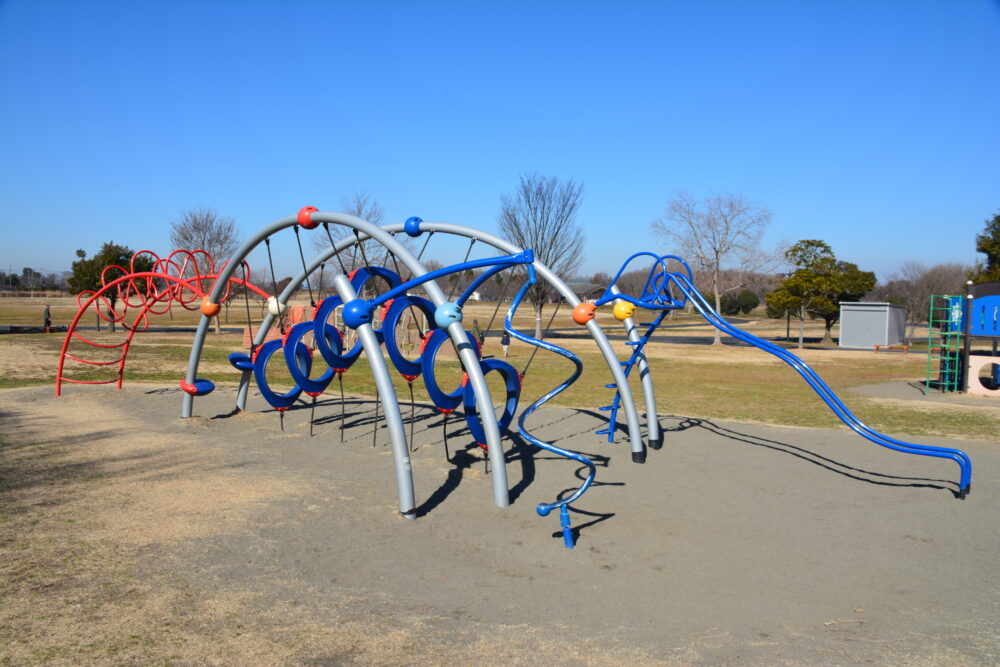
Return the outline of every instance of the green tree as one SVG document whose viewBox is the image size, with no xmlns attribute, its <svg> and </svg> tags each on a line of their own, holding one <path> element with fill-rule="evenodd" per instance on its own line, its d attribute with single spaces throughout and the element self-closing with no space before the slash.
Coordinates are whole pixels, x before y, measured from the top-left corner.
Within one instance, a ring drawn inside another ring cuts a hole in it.
<svg viewBox="0 0 1000 667">
<path fill-rule="evenodd" d="M 720 311 L 723 316 L 732 316 L 740 314 L 740 307 L 737 295 L 730 293 L 722 294 L 720 305 Z"/>
<path fill-rule="evenodd" d="M 764 301 L 767 317 L 773 319 L 779 319 L 784 318 L 792 312 L 798 313 L 798 305 L 796 304 L 789 308 L 782 301 L 783 298 L 787 298 L 788 294 L 787 292 L 772 291 L 765 294 Z"/>
<path fill-rule="evenodd" d="M 756 293 L 749 289 L 745 289 L 736 296 L 736 300 L 739 308 L 739 313 L 746 315 L 750 313 L 755 308 L 761 303 Z"/>
<path fill-rule="evenodd" d="M 974 283 L 979 283 L 995 281 L 1000 281 L 1000 211 L 991 218 L 986 220 L 984 231 L 976 237 L 976 251 L 986 255 L 985 264 L 979 266 L 977 271 L 971 276 Z"/>
<path fill-rule="evenodd" d="M 802 331 L 805 314 L 824 321 L 825 330 L 823 342 L 832 342 L 832 327 L 839 320 L 840 302 L 857 300 L 874 288 L 876 281 L 874 273 L 860 270 L 855 264 L 837 259 L 829 245 L 821 240 L 807 239 L 799 242 L 786 252 L 786 259 L 798 268 L 782 282 L 780 288 L 768 295 L 768 302 L 773 308 L 788 311 L 798 310 L 800 325 L 799 347 L 802 347 Z"/>
<path fill-rule="evenodd" d="M 110 282 L 128 273 L 134 252 L 128 247 L 110 241 L 104 243 L 96 255 L 87 259 L 85 250 L 80 249 L 75 252 L 79 259 L 72 264 L 72 272 L 67 282 L 70 293 L 77 294 L 84 291 L 96 291 L 102 288 L 102 274 L 108 266 L 120 267 L 109 270 L 105 275 L 105 282 Z M 151 271 L 154 262 L 147 254 L 135 259 L 134 271 Z M 106 296 L 113 311 L 116 305 L 118 290 L 108 290 Z"/>
</svg>

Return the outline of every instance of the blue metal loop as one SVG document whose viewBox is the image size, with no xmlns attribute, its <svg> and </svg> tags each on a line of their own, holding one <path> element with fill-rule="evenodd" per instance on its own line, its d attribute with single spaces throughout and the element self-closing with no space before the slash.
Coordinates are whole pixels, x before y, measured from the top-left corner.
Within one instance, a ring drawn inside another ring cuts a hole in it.
<svg viewBox="0 0 1000 667">
<path fill-rule="evenodd" d="M 284 355 L 288 369 L 293 381 L 306 393 L 313 396 L 322 393 L 333 379 L 335 372 L 331 366 L 318 378 L 314 379 L 308 378 L 308 373 L 301 370 L 297 356 L 300 342 L 307 333 L 315 332 L 314 322 L 302 322 L 293 326 L 288 333 L 283 345 Z M 339 346 L 339 332 L 331 325 L 324 322 L 324 332 L 327 337 L 337 341 L 333 344 Z"/>
<path fill-rule="evenodd" d="M 680 298 L 675 297 L 670 288 L 673 274 L 668 270 L 667 263 L 671 259 L 681 264 L 691 281 L 692 272 L 687 262 L 675 255 L 659 255 L 646 251 L 635 253 L 627 258 L 601 295 L 594 303 L 599 306 L 620 299 L 640 307 L 653 310 L 676 309 L 684 307 L 687 302 L 686 292 L 679 288 Z M 653 262 L 639 296 L 620 292 L 617 288 L 616 283 L 631 263 L 639 257 L 651 257 Z"/>
<path fill-rule="evenodd" d="M 447 393 L 440 388 L 435 375 L 435 364 L 442 344 L 449 340 L 448 331 L 441 329 L 435 329 L 428 336 L 421 354 L 421 364 L 424 382 L 430 398 L 437 409 L 450 411 L 455 409 L 462 401 L 463 388 L 461 384 L 453 391 Z M 477 359 L 481 359 L 481 353 L 478 342 L 472 334 L 466 330 L 466 335 L 476 354 Z"/>
<path fill-rule="evenodd" d="M 264 399 L 272 406 L 280 410 L 286 409 L 292 405 L 302 392 L 302 388 L 297 385 L 284 394 L 279 394 L 269 387 L 266 377 L 266 367 L 274 353 L 283 347 L 283 340 L 275 339 L 266 342 L 258 348 L 258 352 L 254 364 L 254 376 L 259 390 Z M 297 361 L 306 375 L 311 368 L 312 358 L 309 349 L 299 341 L 295 348 Z"/>
<path fill-rule="evenodd" d="M 328 319 L 336 308 L 343 304 L 339 296 L 331 296 L 326 298 L 320 303 L 313 322 L 316 347 L 327 364 L 338 372 L 343 372 L 350 368 L 359 357 L 362 349 L 360 339 L 349 352 L 343 354 L 343 341 L 338 329 L 336 336 L 331 339 L 325 333 L 325 327 L 329 326 Z"/>
<path fill-rule="evenodd" d="M 504 412 L 498 420 L 498 426 L 501 431 L 505 430 L 510 424 L 517 409 L 522 383 L 521 377 L 517 370 L 508 363 L 498 359 L 488 358 L 479 361 L 484 375 L 492 371 L 499 373 L 504 380 L 506 392 Z M 464 385 L 463 402 L 465 417 L 470 432 L 477 444 L 486 444 L 486 438 L 477 407 L 475 394 L 470 383 Z"/>
<path fill-rule="evenodd" d="M 390 288 L 397 287 L 402 283 L 398 274 L 386 268 L 378 266 L 367 266 L 361 267 L 352 272 L 349 277 L 352 287 L 360 294 L 364 285 L 373 277 L 380 277 L 386 280 Z"/>
<path fill-rule="evenodd" d="M 434 304 L 423 297 L 413 296 L 403 296 L 393 299 L 383 318 L 382 330 L 385 334 L 383 338 L 385 348 L 391 362 L 398 372 L 409 381 L 421 375 L 422 369 L 419 356 L 416 360 L 407 359 L 399 348 L 399 344 L 395 333 L 403 314 L 413 308 L 424 314 L 429 324 L 434 318 Z"/>
</svg>

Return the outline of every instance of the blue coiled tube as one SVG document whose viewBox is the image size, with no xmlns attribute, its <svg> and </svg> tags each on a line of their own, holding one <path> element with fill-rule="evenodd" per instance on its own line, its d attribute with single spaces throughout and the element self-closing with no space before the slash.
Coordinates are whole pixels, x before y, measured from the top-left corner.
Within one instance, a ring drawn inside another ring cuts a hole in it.
<svg viewBox="0 0 1000 667">
<path fill-rule="evenodd" d="M 532 337 L 514 329 L 512 322 L 515 313 L 529 288 L 537 282 L 533 265 L 528 265 L 528 280 L 517 293 L 507 314 L 504 322 L 505 330 L 516 339 L 563 356 L 574 363 L 574 371 L 566 380 L 527 407 L 521 414 L 518 420 L 518 431 L 524 439 L 543 449 L 586 465 L 589 469 L 589 473 L 581 486 L 566 498 L 550 503 L 539 504 L 535 510 L 541 516 L 547 516 L 554 508 L 559 508 L 564 543 L 567 548 L 573 548 L 574 543 L 570 521 L 568 506 L 579 498 L 591 485 L 596 474 L 596 466 L 590 459 L 576 452 L 564 449 L 543 441 L 530 434 L 525 426 L 526 419 L 540 406 L 567 388 L 580 377 L 583 369 L 582 363 L 578 357 L 566 349 Z"/>
</svg>

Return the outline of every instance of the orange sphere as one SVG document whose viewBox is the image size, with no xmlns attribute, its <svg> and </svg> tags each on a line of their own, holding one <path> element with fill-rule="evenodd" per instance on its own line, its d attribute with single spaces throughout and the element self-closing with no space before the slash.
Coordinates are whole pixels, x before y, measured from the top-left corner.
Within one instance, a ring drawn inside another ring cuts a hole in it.
<svg viewBox="0 0 1000 667">
<path fill-rule="evenodd" d="M 596 314 L 596 306 L 592 303 L 581 303 L 573 309 L 573 320 L 580 325 L 586 325 L 586 323 L 594 318 Z"/>
<path fill-rule="evenodd" d="M 635 307 L 632 303 L 625 301 L 618 301 L 613 308 L 613 316 L 620 321 L 631 318 L 635 311 Z"/>
<path fill-rule="evenodd" d="M 202 299 L 200 308 L 202 313 L 206 316 L 211 317 L 218 315 L 221 310 L 221 305 L 210 301 L 208 295 Z"/>
</svg>

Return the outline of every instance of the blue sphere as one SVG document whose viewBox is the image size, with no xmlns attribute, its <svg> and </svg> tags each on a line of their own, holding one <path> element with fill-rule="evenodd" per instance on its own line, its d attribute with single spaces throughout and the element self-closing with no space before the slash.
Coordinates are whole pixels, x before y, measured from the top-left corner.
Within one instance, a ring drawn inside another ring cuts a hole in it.
<svg viewBox="0 0 1000 667">
<path fill-rule="evenodd" d="M 404 224 L 404 231 L 411 237 L 418 237 L 422 233 L 419 226 L 423 221 L 421 218 L 414 216 L 407 219 Z"/>
<path fill-rule="evenodd" d="M 363 324 L 371 322 L 373 309 L 369 303 L 363 299 L 354 299 L 343 306 L 342 318 L 345 325 L 355 330 Z"/>
<path fill-rule="evenodd" d="M 453 323 L 462 321 L 462 308 L 457 303 L 451 302 L 446 302 L 436 307 L 434 316 L 437 327 L 444 329 Z"/>
</svg>

